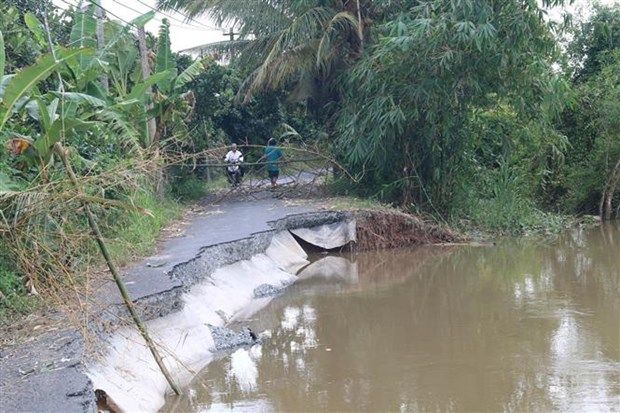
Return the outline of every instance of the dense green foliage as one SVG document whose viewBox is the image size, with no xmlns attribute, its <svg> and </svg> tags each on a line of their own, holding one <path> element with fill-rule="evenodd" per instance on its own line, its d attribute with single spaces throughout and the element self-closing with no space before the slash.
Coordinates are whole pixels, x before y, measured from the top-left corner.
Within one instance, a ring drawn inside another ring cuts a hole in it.
<svg viewBox="0 0 620 413">
<path fill-rule="evenodd" d="M 568 137 L 570 145 L 566 152 L 566 161 L 557 171 L 557 184 L 554 189 L 553 200 L 559 202 L 561 207 L 571 212 L 584 212 L 601 215 L 608 218 L 614 213 L 612 199 L 616 199 L 614 216 L 618 217 L 620 182 L 620 6 L 610 7 L 597 6 L 591 19 L 578 26 L 573 33 L 574 38 L 569 48 L 572 64 L 567 71 L 573 80 L 575 95 L 575 104 L 566 110 L 559 125 L 560 130 Z"/>
<path fill-rule="evenodd" d="M 616 49 L 620 48 L 620 6 L 602 6 L 595 3 L 592 17 L 587 20 L 578 23 L 571 32 L 572 38 L 568 47 L 567 54 L 571 64 L 567 69 L 568 74 L 577 82 L 584 82 L 601 72 L 603 68 L 609 64 L 609 55 Z"/>
<path fill-rule="evenodd" d="M 192 167 L 192 163 L 206 158 L 202 151 L 228 145 L 230 141 L 263 144 L 281 131 L 286 121 L 309 132 L 315 125 L 286 112 L 279 92 L 264 93 L 248 106 L 235 104 L 235 95 L 244 80 L 237 69 L 220 65 L 210 58 L 196 60 L 172 53 L 169 24 L 164 20 L 157 37 L 147 36 L 150 76 L 143 75 L 135 26 L 144 24 L 155 15 L 151 12 L 137 18 L 129 26 L 109 19 L 104 24 L 104 43 L 98 45 L 93 3 L 85 9 L 56 12 L 50 3 L 23 0 L 16 3 L 0 2 L 0 9 L 6 17 L 0 25 L 0 156 L 0 308 L 22 311 L 31 300 L 21 300 L 24 293 L 40 294 L 62 301 L 59 291 L 73 291 L 91 266 L 100 264 L 95 243 L 83 234 L 89 234 L 81 200 L 88 199 L 115 259 L 121 263 L 151 249 L 159 232 L 181 210 L 177 200 L 194 199 L 205 194 L 205 185 L 201 168 Z M 79 189 L 74 188 L 60 159 L 66 152 L 77 174 Z M 150 121 L 155 123 L 154 134 L 149 128 Z"/>
<path fill-rule="evenodd" d="M 193 17 L 205 13 L 223 25 L 235 25 L 242 36 L 210 47 L 231 64 L 222 64 L 212 57 L 197 59 L 171 52 L 169 25 L 165 20 L 156 36 L 148 35 L 150 75 L 143 75 L 135 27 L 108 20 L 104 25 L 104 45 L 97 45 L 93 4 L 85 10 L 54 11 L 50 1 L 0 1 L 0 142 L 5 150 L 0 151 L 0 290 L 16 311 L 23 307 L 18 297 L 35 286 L 94 263 L 94 245 L 77 237 L 86 229 L 78 198 L 88 197 L 117 258 L 123 260 L 146 252 L 165 223 L 179 212 L 177 200 L 199 198 L 205 192 L 203 163 L 220 154 L 213 150 L 233 142 L 261 145 L 274 136 L 327 150 L 349 173 L 335 173 L 333 187 L 342 193 L 390 202 L 464 227 L 503 232 L 546 231 L 564 226 L 567 214 L 597 214 L 606 219 L 619 215 L 620 197 L 620 6 L 594 6 L 592 16 L 569 26 L 548 21 L 543 8 L 565 3 L 561 0 L 536 1 L 524 0 L 291 0 L 235 2 L 220 0 L 159 0 L 162 8 L 181 9 Z M 59 156 L 65 148 L 84 188 L 84 195 L 71 188 Z M 144 25 L 155 13 L 149 13 L 134 20 L 133 25 Z M 37 251 L 34 260 L 22 251 Z"/>
<path fill-rule="evenodd" d="M 69 19 L 49 12 L 47 3 L 38 8 L 25 2 L 20 10 L 9 6 L 8 13 L 15 11 L 18 19 L 12 23 L 20 30 L 3 32 L 0 57 L 0 141 L 4 149 L 0 156 L 0 294 L 2 307 L 18 311 L 23 307 L 21 297 L 22 292 L 44 293 L 47 298 L 63 301 L 64 296 L 79 287 L 80 273 L 101 262 L 93 239 L 83 237 L 88 227 L 81 208 L 83 200 L 87 199 L 100 222 L 103 235 L 110 238 L 110 250 L 116 259 L 122 261 L 144 253 L 154 245 L 157 234 L 180 211 L 176 202 L 159 198 L 162 154 L 168 147 L 159 144 L 159 137 L 183 135 L 188 130 L 182 118 L 188 107 L 186 85 L 204 70 L 202 61 L 194 62 L 182 70 L 177 70 L 164 24 L 158 41 L 157 72 L 146 78 L 142 75 L 136 38 L 129 27 L 113 21 L 104 22 L 105 44 L 97 47 L 94 8 L 70 11 Z M 60 160 L 66 152 L 77 174 L 77 189 L 67 178 L 66 166 Z M 31 44 L 32 57 L 19 54 L 11 45 Z M 150 135 L 146 126 L 150 117 L 157 123 L 157 134 Z M 152 18 L 154 12 L 136 19 L 135 24 L 142 24 Z M 148 92 L 149 87 L 155 87 L 154 99 Z"/>
<path fill-rule="evenodd" d="M 552 76 L 549 68 L 554 51 L 554 42 L 541 19 L 536 15 L 537 7 L 523 8 L 515 2 L 472 2 L 471 8 L 454 1 L 437 1 L 419 5 L 376 28 L 378 40 L 348 77 L 346 87 L 348 92 L 338 119 L 338 138 L 336 142 L 351 167 L 357 170 L 365 169 L 364 186 L 377 187 L 392 183 L 388 197 L 395 191 L 402 193 L 407 180 L 403 175 L 403 168 L 410 168 L 415 176 L 413 200 L 417 203 L 433 202 L 442 209 L 450 208 L 465 177 L 476 164 L 475 154 L 479 144 L 468 130 L 470 123 L 497 119 L 477 116 L 488 110 L 519 117 L 519 122 L 527 122 L 531 116 L 540 115 L 540 123 L 545 122 L 544 116 L 557 107 L 563 86 L 560 81 Z M 517 136 L 504 135 L 500 146 L 509 146 Z M 423 197 L 422 186 L 426 188 L 430 200 Z M 397 186 L 392 184 L 399 181 L 403 184 Z"/>
<path fill-rule="evenodd" d="M 338 185 L 344 191 L 386 200 L 451 220 L 494 230 L 520 231 L 554 226 L 563 220 L 552 213 L 600 213 L 598 205 L 604 201 L 617 206 L 617 141 L 617 68 L 614 58 L 619 36 L 618 6 L 595 6 L 591 18 L 571 26 L 548 20 L 543 8 L 563 5 L 563 1 L 484 0 L 324 1 L 229 2 L 218 0 L 159 0 L 163 8 L 180 8 L 192 16 L 206 14 L 225 25 L 237 24 L 242 37 L 236 42 L 211 45 L 235 49 L 233 62 L 247 75 L 237 94 L 249 103 L 261 89 L 282 92 L 287 98 L 288 108 L 305 107 L 308 118 L 323 125 L 335 157 L 357 178 Z M 562 45 L 559 40 L 568 29 L 571 41 Z"/>
</svg>

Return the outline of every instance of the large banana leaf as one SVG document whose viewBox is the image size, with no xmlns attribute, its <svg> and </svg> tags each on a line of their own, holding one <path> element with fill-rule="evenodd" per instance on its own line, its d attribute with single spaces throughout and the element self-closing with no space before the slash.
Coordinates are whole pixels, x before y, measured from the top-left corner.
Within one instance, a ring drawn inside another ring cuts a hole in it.
<svg viewBox="0 0 620 413">
<path fill-rule="evenodd" d="M 2 32 L 0 30 L 0 80 L 4 76 L 4 72 L 6 59 L 4 43 Z"/>
<path fill-rule="evenodd" d="M 176 62 L 173 54 L 171 48 L 169 28 L 169 24 L 167 20 L 163 19 L 159 34 L 158 43 L 158 50 L 156 58 L 156 73 L 167 72 L 169 76 L 160 80 L 156 83 L 159 90 L 165 93 L 170 91 L 170 87 L 176 74 Z"/>
<path fill-rule="evenodd" d="M 175 79 L 174 84 L 174 90 L 179 90 L 188 83 L 192 81 L 202 73 L 203 73 L 206 67 L 207 60 L 198 60 L 193 63 L 186 69 Z"/>
<path fill-rule="evenodd" d="M 142 102 L 148 88 L 154 84 L 158 84 L 160 82 L 164 79 L 168 79 L 172 76 L 170 71 L 163 71 L 155 74 L 149 77 L 144 81 L 135 85 L 127 97 L 127 100 L 141 100 Z"/>
<path fill-rule="evenodd" d="M 0 131 L 3 127 L 12 114 L 13 108 L 17 101 L 27 93 L 39 82 L 47 78 L 52 72 L 63 64 L 65 60 L 69 59 L 82 53 L 88 53 L 88 50 L 78 49 L 67 49 L 65 50 L 60 50 L 56 59 L 50 54 L 44 55 L 38 59 L 36 63 L 22 70 L 11 78 L 4 91 L 2 102 L 0 105 Z"/>
<path fill-rule="evenodd" d="M 72 102 L 78 104 L 86 104 L 95 107 L 104 107 L 108 104 L 103 100 L 98 98 L 84 93 L 70 92 L 61 93 L 59 92 L 51 92 L 52 95 L 67 102 Z"/>
<path fill-rule="evenodd" d="M 77 9 L 74 15 L 74 22 L 70 34 L 70 44 L 74 47 L 96 47 L 96 19 L 94 15 L 94 7 L 90 7 L 84 11 Z"/>
<path fill-rule="evenodd" d="M 47 43 L 45 31 L 44 27 L 34 14 L 30 12 L 27 12 L 24 17 L 24 20 L 27 26 L 35 38 L 38 43 L 45 48 L 47 47 Z"/>
<path fill-rule="evenodd" d="M 155 11 L 150 11 L 146 13 L 131 20 L 131 25 L 139 27 L 143 27 L 147 23 L 155 17 Z"/>
<path fill-rule="evenodd" d="M 96 49 L 97 45 L 96 36 L 96 19 L 94 15 L 94 5 L 91 5 L 87 10 L 83 11 L 79 9 L 75 11 L 74 18 L 74 24 L 70 33 L 70 45 L 73 47 Z M 90 62 L 89 56 L 81 55 L 79 59 L 80 67 L 85 68 Z"/>
</svg>

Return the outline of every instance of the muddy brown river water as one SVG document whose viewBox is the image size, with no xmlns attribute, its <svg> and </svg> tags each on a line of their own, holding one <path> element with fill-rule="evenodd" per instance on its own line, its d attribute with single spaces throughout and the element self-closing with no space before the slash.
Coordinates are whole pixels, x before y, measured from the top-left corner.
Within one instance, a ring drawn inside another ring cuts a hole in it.
<svg viewBox="0 0 620 413">
<path fill-rule="evenodd" d="M 249 319 L 233 324 L 234 329 L 247 325 L 262 334 L 264 343 L 223 355 L 202 371 L 180 398 L 169 398 L 164 412 L 241 411 L 373 411 L 620 411 L 620 223 L 590 230 L 572 230 L 554 242 L 529 239 L 504 241 L 493 247 L 434 247 L 347 256 L 321 256 L 301 273 L 301 279 L 281 296 L 257 303 L 262 308 Z"/>
</svg>

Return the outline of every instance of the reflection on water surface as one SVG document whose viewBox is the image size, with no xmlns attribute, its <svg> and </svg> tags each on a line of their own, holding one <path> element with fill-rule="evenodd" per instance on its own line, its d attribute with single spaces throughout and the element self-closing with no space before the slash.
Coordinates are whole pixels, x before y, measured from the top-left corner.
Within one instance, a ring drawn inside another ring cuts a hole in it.
<svg viewBox="0 0 620 413">
<path fill-rule="evenodd" d="M 241 349 L 212 363 L 197 377 L 184 398 L 170 399 L 164 411 L 383 411 L 549 411 L 620 411 L 620 225 L 585 231 L 576 229 L 550 245 L 532 240 L 506 241 L 495 247 L 459 247 L 450 251 L 434 248 L 362 254 L 352 257 L 323 257 L 302 271 L 300 281 L 242 325 L 250 325 L 254 331 L 264 331 L 264 344 Z"/>
</svg>

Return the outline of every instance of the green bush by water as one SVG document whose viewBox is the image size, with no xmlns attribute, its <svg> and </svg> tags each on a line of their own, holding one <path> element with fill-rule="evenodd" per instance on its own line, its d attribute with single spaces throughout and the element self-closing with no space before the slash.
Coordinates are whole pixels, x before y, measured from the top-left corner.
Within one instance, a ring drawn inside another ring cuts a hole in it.
<svg viewBox="0 0 620 413">
<path fill-rule="evenodd" d="M 463 186 L 460 197 L 453 208 L 456 225 L 462 227 L 479 229 L 485 231 L 508 234 L 539 233 L 558 233 L 573 221 L 570 217 L 543 211 L 535 205 L 524 181 L 514 170 L 503 163 L 497 170 L 481 170 L 476 181 L 471 181 Z"/>
</svg>

